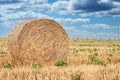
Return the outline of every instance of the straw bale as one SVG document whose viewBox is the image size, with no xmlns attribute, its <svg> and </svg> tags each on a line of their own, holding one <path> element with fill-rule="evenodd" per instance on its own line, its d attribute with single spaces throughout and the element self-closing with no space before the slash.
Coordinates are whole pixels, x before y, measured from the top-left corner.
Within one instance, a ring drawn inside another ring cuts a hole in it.
<svg viewBox="0 0 120 80">
<path fill-rule="evenodd" d="M 20 65 L 18 66 L 27 65 L 31 65 L 32 63 L 49 64 L 53 63 L 60 60 L 66 60 L 67 55 L 69 52 L 70 42 L 69 38 L 67 34 L 61 25 L 54 21 L 49 19 L 39 19 L 41 20 L 36 20 L 26 21 L 19 24 L 10 34 L 8 38 L 8 45 L 9 51 L 12 56 L 14 59 L 14 65 Z"/>
</svg>

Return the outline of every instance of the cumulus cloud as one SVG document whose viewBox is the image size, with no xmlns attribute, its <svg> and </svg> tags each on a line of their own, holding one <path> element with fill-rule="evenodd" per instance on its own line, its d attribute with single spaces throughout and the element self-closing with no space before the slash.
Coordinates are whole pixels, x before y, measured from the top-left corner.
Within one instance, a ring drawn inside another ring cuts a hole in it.
<svg viewBox="0 0 120 80">
<path fill-rule="evenodd" d="M 91 16 L 101 17 L 106 16 L 119 17 L 120 17 L 120 8 L 116 8 L 108 11 L 96 12 L 84 13 L 80 13 L 80 16 L 86 17 Z"/>
<path fill-rule="evenodd" d="M 66 0 L 60 0 L 58 1 L 57 1 L 51 5 L 51 9 L 50 11 L 54 13 L 61 14 L 59 15 L 71 14 L 76 13 L 80 13 L 80 15 L 84 16 L 88 15 L 86 16 L 90 16 L 92 15 L 100 17 L 103 16 L 111 16 L 116 17 L 114 16 L 119 16 L 120 14 L 119 9 L 120 11 L 120 5 L 119 0 L 68 0 L 70 1 Z"/>
<path fill-rule="evenodd" d="M 21 2 L 18 0 L 0 0 L 0 4 L 5 4 L 16 3 Z"/>
<path fill-rule="evenodd" d="M 0 22 L 2 22 L 1 25 L 5 27 L 12 27 L 19 23 L 20 22 L 25 21 L 23 20 L 28 20 L 29 18 L 29 20 L 33 19 L 46 18 L 53 18 L 48 16 L 48 15 L 43 14 L 30 11 L 25 11 L 27 12 L 22 12 L 12 13 L 8 15 L 9 14 L 5 14 L 0 17 Z"/>
<path fill-rule="evenodd" d="M 5 12 L 4 11 L 7 13 L 8 11 L 12 13 L 14 13 L 20 11 L 20 12 L 25 11 L 34 11 L 32 12 L 36 11 L 41 12 L 39 11 L 49 10 L 51 9 L 51 5 L 47 3 L 44 3 L 47 1 L 43 2 L 41 1 L 42 4 L 41 5 L 39 0 L 39 3 L 35 3 L 33 6 L 30 1 L 27 2 L 21 2 L 17 3 L 5 4 L 6 5 L 2 4 L 0 6 L 0 12 Z M 35 0 L 31 0 L 33 1 Z M 44 1 L 45 0 L 43 0 L 43 1 Z M 48 11 L 46 11 L 46 12 L 47 12 Z M 0 13 L 0 14 L 1 14 L 2 13 Z"/>
<path fill-rule="evenodd" d="M 84 25 L 80 26 L 83 28 L 92 29 L 102 28 L 100 29 L 114 29 L 115 28 L 120 29 L 120 26 L 112 26 L 105 24 L 101 24 L 95 23 L 97 24 L 92 24 Z"/>
<path fill-rule="evenodd" d="M 112 32 L 96 32 L 92 31 L 92 32 L 84 29 L 80 30 L 73 26 L 67 27 L 68 26 L 64 27 L 66 31 L 67 31 L 71 38 L 79 38 L 77 37 L 82 38 L 90 38 L 103 39 L 120 39 L 120 35 L 119 34 L 120 30 L 119 30 L 120 28 L 120 26 L 116 26 L 115 28 L 118 28 L 119 32 L 118 30 L 118 32 L 112 31 L 114 32 L 110 31 Z M 111 28 L 109 25 L 101 24 L 101 26 L 105 25 L 107 29 L 109 26 Z M 113 26 L 112 25 L 112 27 L 113 27 Z M 89 28 L 90 28 L 90 27 L 89 26 Z M 102 28 L 103 28 L 103 27 L 102 26 Z"/>
<path fill-rule="evenodd" d="M 52 4 L 51 4 L 50 8 L 48 12 L 51 13 L 55 14 L 64 15 L 73 14 L 73 13 L 69 8 L 69 1 L 67 0 L 59 0 L 57 1 Z"/>
<path fill-rule="evenodd" d="M 57 2 L 53 3 L 51 7 L 52 11 L 61 10 L 66 10 L 68 6 L 68 1 L 55 1 Z"/>
<path fill-rule="evenodd" d="M 7 5 L 0 5 L 1 8 L 0 11 L 1 9 L 4 10 L 8 9 L 6 10 L 21 11 L 32 10 L 40 12 L 44 10 L 45 10 L 46 13 L 56 14 L 63 15 L 69 14 L 80 13 L 80 15 L 84 16 L 85 15 L 89 16 L 93 15 L 101 17 L 102 16 L 108 16 L 110 15 L 115 16 L 119 16 L 120 14 L 119 9 L 120 11 L 120 4 L 119 0 L 68 0 L 70 1 L 66 0 L 59 0 L 55 2 L 50 4 L 49 2 L 48 4 L 48 0 L 4 0 L 0 1 L 1 4 L 2 4 L 6 3 Z M 9 4 L 12 3 L 14 4 Z M 35 5 L 32 5 L 33 4 Z"/>
<path fill-rule="evenodd" d="M 7 14 L 3 14 L 5 15 L 0 18 L 2 19 L 6 20 L 5 19 L 9 21 L 10 20 L 20 20 L 21 19 L 22 20 L 33 19 L 46 18 L 51 18 L 47 15 L 45 15 L 43 14 L 30 11 L 25 11 L 27 12 L 22 12 L 12 13 L 8 15 Z M 14 16 L 14 17 L 13 18 L 13 16 Z"/>
<path fill-rule="evenodd" d="M 110 11 L 100 12 L 96 13 L 97 16 L 111 16 L 116 17 L 120 16 L 120 9 L 114 9 Z"/>
<path fill-rule="evenodd" d="M 103 39 L 120 39 L 120 35 L 118 33 L 112 32 L 96 32 L 98 33 L 88 31 L 86 30 L 82 30 L 74 29 L 72 30 L 68 30 L 68 32 L 70 35 L 70 37 L 75 38 L 79 38 L 77 37 L 82 38 L 90 38 Z"/>
<path fill-rule="evenodd" d="M 25 2 L 31 4 L 38 4 L 47 3 L 49 1 L 45 0 L 1 0 L 0 3 L 1 4 L 5 4 L 16 3 L 20 3 Z"/>
<path fill-rule="evenodd" d="M 68 23 L 85 23 L 90 22 L 90 19 L 88 18 L 78 18 L 74 19 L 70 18 L 56 18 L 55 20 L 59 22 Z"/>
<path fill-rule="evenodd" d="M 19 0 L 19 1 L 28 3 L 33 4 L 43 4 L 49 2 L 46 0 Z"/>
</svg>

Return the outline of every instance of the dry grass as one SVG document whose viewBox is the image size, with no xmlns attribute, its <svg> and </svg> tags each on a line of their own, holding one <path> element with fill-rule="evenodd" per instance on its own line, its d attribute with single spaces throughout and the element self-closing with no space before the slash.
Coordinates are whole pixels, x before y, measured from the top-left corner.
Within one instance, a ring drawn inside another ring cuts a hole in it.
<svg viewBox="0 0 120 80">
<path fill-rule="evenodd" d="M 18 67 L 9 69 L 1 68 L 0 69 L 0 80 L 80 80 L 78 79 L 83 80 L 120 80 L 120 66 L 119 62 L 117 62 L 120 58 L 120 40 L 106 40 L 84 39 L 72 39 L 71 42 L 71 53 L 68 55 L 67 60 L 68 65 L 60 67 L 52 66 L 47 66 L 43 65 L 42 68 L 32 68 L 31 64 L 30 66 L 26 67 Z M 7 53 L 3 54 L 0 54 L 1 55 L 0 58 L 1 66 L 2 68 L 4 64 L 12 62 L 11 56 L 9 54 L 7 50 L 6 41 L 5 39 L 0 39 L 0 47 L 4 42 L 5 44 L 6 45 L 1 47 L 0 48 L 1 51 L 5 51 Z M 98 56 L 96 56 L 96 59 L 104 62 L 106 65 L 104 66 L 96 64 L 93 64 L 89 58 L 90 55 L 93 56 L 95 51 L 98 53 Z M 73 51 L 74 48 L 74 53 Z M 96 50 L 97 48 L 97 52 Z"/>
<path fill-rule="evenodd" d="M 34 69 L 29 67 L 29 68 L 27 67 L 23 68 L 23 67 L 11 69 L 1 69 L 0 74 L 0 80 L 78 80 L 77 77 L 81 78 L 79 79 L 82 80 L 119 80 L 120 78 L 120 65 L 114 65 L 110 64 L 112 65 L 107 65 L 106 67 L 102 66 L 92 65 L 86 65 L 74 66 L 58 67 L 53 66 L 40 68 L 41 69 Z"/>
</svg>

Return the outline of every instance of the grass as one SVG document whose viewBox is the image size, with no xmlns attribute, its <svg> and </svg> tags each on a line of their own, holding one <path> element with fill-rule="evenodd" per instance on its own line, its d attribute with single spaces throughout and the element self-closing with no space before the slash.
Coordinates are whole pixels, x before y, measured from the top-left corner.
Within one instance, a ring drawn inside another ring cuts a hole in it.
<svg viewBox="0 0 120 80">
<path fill-rule="evenodd" d="M 32 68 L 41 68 L 43 66 L 40 64 L 33 63 L 32 66 Z"/>
<path fill-rule="evenodd" d="M 9 63 L 6 64 L 2 67 L 7 68 L 12 68 L 12 65 Z"/>
<path fill-rule="evenodd" d="M 6 52 L 2 51 L 0 51 L 0 54 L 6 54 Z"/>
<path fill-rule="evenodd" d="M 75 54 L 79 52 L 80 51 L 75 48 L 73 48 L 73 54 Z"/>
<path fill-rule="evenodd" d="M 117 64 L 118 62 L 120 65 L 120 59 L 118 59 L 115 63 Z"/>
<path fill-rule="evenodd" d="M 63 61 L 59 61 L 54 65 L 57 66 L 62 66 L 67 65 L 67 62 Z"/>
<path fill-rule="evenodd" d="M 10 54 L 8 53 L 6 41 L 8 41 L 5 39 L 0 39 L 0 80 L 119 80 L 120 78 L 120 40 L 104 40 L 86 39 L 78 39 L 80 40 L 71 39 L 71 52 L 67 57 L 67 61 L 60 61 L 56 62 L 53 66 L 47 66 L 35 63 L 31 64 L 30 66 L 25 67 L 12 67 L 11 63 L 9 63 L 13 61 L 10 60 L 11 58 Z M 67 66 L 64 65 L 68 64 L 67 65 Z M 57 67 L 60 66 L 62 67 Z M 32 68 L 31 66 L 32 65 Z"/>
</svg>

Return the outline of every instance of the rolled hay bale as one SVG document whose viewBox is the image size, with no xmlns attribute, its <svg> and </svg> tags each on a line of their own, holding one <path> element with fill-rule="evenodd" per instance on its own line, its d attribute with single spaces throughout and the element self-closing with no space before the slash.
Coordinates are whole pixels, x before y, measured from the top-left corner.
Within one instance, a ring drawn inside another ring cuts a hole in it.
<svg viewBox="0 0 120 80">
<path fill-rule="evenodd" d="M 38 20 L 26 21 L 19 24 L 10 34 L 8 38 L 8 45 L 9 51 L 12 56 L 14 59 L 14 65 L 19 66 L 23 66 L 30 65 L 34 63 L 47 64 L 51 64 L 57 61 L 62 60 L 66 60 L 67 54 L 69 53 L 70 41 L 70 40 L 67 34 L 64 29 L 63 29 L 61 25 L 54 21 L 49 19 L 42 19 Z"/>
</svg>

